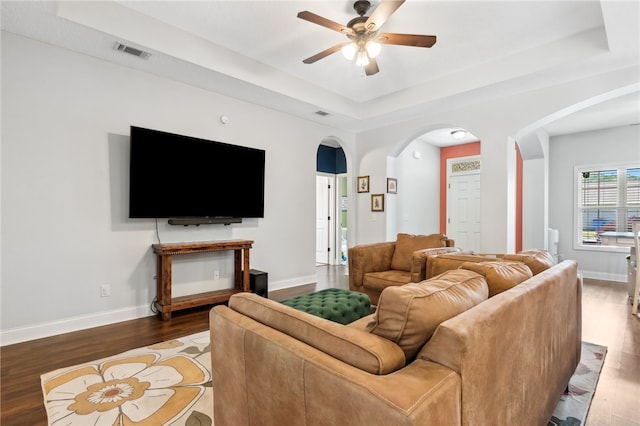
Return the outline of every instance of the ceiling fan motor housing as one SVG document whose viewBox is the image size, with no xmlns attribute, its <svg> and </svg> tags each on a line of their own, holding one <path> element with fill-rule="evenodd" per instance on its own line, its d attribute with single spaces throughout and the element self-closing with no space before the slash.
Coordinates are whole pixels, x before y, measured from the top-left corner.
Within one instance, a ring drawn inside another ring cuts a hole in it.
<svg viewBox="0 0 640 426">
<path fill-rule="evenodd" d="M 357 14 L 361 16 L 362 16 L 370 9 L 371 5 L 370 1 L 364 0 L 358 0 L 354 3 L 353 7 Z"/>
</svg>

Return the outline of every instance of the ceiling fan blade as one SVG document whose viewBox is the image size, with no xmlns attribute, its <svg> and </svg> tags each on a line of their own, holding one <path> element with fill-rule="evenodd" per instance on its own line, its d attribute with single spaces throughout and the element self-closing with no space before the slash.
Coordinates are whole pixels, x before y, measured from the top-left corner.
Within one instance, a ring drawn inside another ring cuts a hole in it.
<svg viewBox="0 0 640 426">
<path fill-rule="evenodd" d="M 371 32 L 378 31 L 391 15 L 403 4 L 405 0 L 382 0 L 372 13 L 365 23 L 365 27 L 367 31 Z"/>
<path fill-rule="evenodd" d="M 346 43 L 341 43 L 333 46 L 308 58 L 302 61 L 306 64 L 311 64 L 325 57 L 338 51 L 344 46 L 350 43 L 351 42 L 344 42 Z"/>
<path fill-rule="evenodd" d="M 369 60 L 369 64 L 363 67 L 367 76 L 373 75 L 379 72 L 379 70 L 377 62 L 374 58 L 370 58 Z"/>
<path fill-rule="evenodd" d="M 436 42 L 436 36 L 392 33 L 380 33 L 376 39 L 377 43 L 385 44 L 402 45 L 420 47 L 432 47 Z"/>
<path fill-rule="evenodd" d="M 310 22 L 330 29 L 344 34 L 353 34 L 353 30 L 343 25 L 318 15 L 308 11 L 302 11 L 297 14 L 297 17 Z"/>
</svg>

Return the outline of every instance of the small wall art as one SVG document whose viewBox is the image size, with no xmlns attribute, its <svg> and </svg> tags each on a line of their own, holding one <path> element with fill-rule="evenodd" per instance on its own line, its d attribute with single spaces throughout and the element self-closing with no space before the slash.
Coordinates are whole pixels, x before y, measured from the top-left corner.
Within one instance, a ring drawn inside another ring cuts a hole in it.
<svg viewBox="0 0 640 426">
<path fill-rule="evenodd" d="M 357 182 L 357 192 L 360 193 L 368 193 L 369 191 L 369 176 L 359 176 Z"/>
<path fill-rule="evenodd" d="M 384 210 L 384 194 L 372 194 L 371 197 L 371 211 L 378 212 L 383 212 Z"/>
<path fill-rule="evenodd" d="M 395 178 L 387 178 L 387 193 L 397 194 L 397 179 Z"/>
</svg>

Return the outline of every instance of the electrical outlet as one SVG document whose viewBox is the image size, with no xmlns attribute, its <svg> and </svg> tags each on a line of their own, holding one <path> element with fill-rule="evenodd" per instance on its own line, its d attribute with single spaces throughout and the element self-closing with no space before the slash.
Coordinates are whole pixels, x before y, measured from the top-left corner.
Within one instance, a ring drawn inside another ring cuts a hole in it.
<svg viewBox="0 0 640 426">
<path fill-rule="evenodd" d="M 214 279 L 220 279 L 220 274 L 219 270 L 215 270 L 213 276 L 214 274 Z"/>
<path fill-rule="evenodd" d="M 101 286 L 101 297 L 109 297 L 111 294 L 111 290 L 110 285 L 109 285 L 106 284 Z"/>
</svg>

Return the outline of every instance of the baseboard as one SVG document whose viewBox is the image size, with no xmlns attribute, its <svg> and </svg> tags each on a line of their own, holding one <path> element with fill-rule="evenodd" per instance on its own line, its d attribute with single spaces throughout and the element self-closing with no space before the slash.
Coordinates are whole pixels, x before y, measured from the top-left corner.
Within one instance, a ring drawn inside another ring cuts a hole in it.
<svg viewBox="0 0 640 426">
<path fill-rule="evenodd" d="M 23 342 L 86 329 L 154 315 L 148 304 L 142 306 L 132 307 L 93 314 L 68 318 L 56 321 L 0 331 L 0 346 L 4 346 Z"/>
<path fill-rule="evenodd" d="M 269 292 L 274 291 L 287 289 L 303 285 L 315 283 L 317 282 L 317 274 L 305 276 L 297 277 L 292 279 L 273 281 L 270 280 L 268 283 L 269 288 Z"/>
<path fill-rule="evenodd" d="M 279 301 L 316 291 L 316 286 L 318 282 L 318 276 L 317 274 L 304 277 L 299 277 L 294 280 L 279 281 L 274 284 L 272 289 L 272 284 L 269 282 L 269 299 Z"/>
<path fill-rule="evenodd" d="M 89 315 L 67 318 L 55 321 L 0 331 L 0 347 L 37 339 L 116 323 L 155 315 L 150 309 L 149 305 L 143 305 L 97 313 Z M 316 283 L 317 281 L 317 275 L 310 275 L 293 279 L 277 281 L 269 284 L 269 291 L 270 299 L 273 290 L 277 298 L 278 291 Z"/>
<path fill-rule="evenodd" d="M 594 279 L 608 281 L 614 281 L 624 283 L 626 284 L 628 280 L 627 274 L 622 274 L 606 273 L 595 271 L 579 270 L 584 278 Z"/>
<path fill-rule="evenodd" d="M 282 288 L 271 291 L 269 291 L 269 299 L 281 302 L 281 301 L 298 296 L 316 291 L 316 283 L 308 283 L 310 284 L 305 284 L 293 286 L 286 288 Z"/>
</svg>

